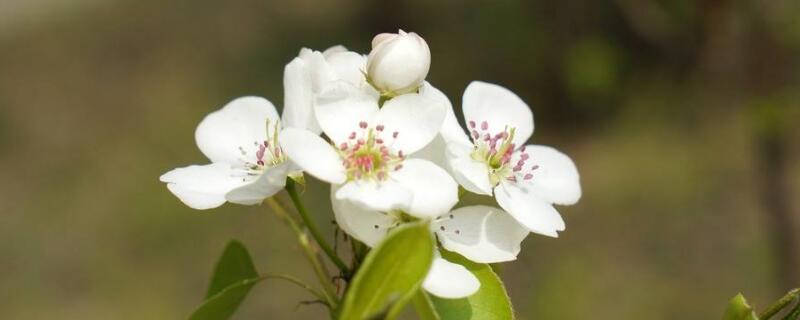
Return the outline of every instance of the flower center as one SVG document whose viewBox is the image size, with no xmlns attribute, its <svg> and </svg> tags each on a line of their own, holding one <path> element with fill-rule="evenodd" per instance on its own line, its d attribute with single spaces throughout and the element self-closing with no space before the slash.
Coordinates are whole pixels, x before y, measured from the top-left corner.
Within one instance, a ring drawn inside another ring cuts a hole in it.
<svg viewBox="0 0 800 320">
<path fill-rule="evenodd" d="M 254 141 L 253 146 L 251 150 L 254 150 L 253 154 L 249 153 L 242 145 L 239 149 L 241 156 L 242 166 L 247 175 L 253 176 L 260 175 L 264 170 L 279 165 L 288 159 L 283 153 L 278 142 L 278 136 L 280 125 L 279 121 L 271 123 L 270 119 L 267 119 L 266 128 L 266 139 L 263 141 Z"/>
<path fill-rule="evenodd" d="M 379 124 L 373 128 L 368 127 L 367 122 L 363 121 L 359 123 L 360 130 L 351 132 L 346 142 L 342 142 L 337 148 L 345 166 L 348 180 L 367 179 L 378 181 L 384 180 L 388 177 L 388 173 L 402 168 L 402 162 L 406 157 L 400 149 L 396 152 L 391 148 L 399 133 L 394 131 L 391 135 L 391 140 L 384 140 L 383 136 L 384 132 L 384 126 Z"/>
<path fill-rule="evenodd" d="M 513 141 L 515 132 L 515 128 L 506 126 L 500 131 L 495 133 L 490 130 L 489 125 L 487 121 L 481 121 L 480 126 L 474 121 L 470 120 L 468 123 L 474 147 L 471 157 L 472 159 L 486 163 L 490 170 L 489 174 L 491 183 L 494 187 L 504 179 L 516 183 L 518 179 L 529 180 L 533 178 L 533 171 L 537 169 L 538 165 L 532 166 L 526 170 L 526 162 L 531 158 L 525 151 L 525 146 L 517 148 Z M 516 162 L 512 164 L 512 158 L 518 158 Z"/>
<path fill-rule="evenodd" d="M 406 223 L 413 222 L 419 220 L 419 219 L 412 216 L 401 211 L 395 210 L 387 212 L 378 212 L 389 219 L 378 224 L 374 224 L 373 227 L 376 230 L 384 230 L 387 232 L 400 225 Z"/>
</svg>

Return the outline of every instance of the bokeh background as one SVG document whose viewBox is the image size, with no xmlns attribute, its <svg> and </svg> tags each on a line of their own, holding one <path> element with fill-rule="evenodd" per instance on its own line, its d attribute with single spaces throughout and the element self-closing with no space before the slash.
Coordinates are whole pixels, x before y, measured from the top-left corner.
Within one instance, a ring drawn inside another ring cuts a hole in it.
<svg viewBox="0 0 800 320">
<path fill-rule="evenodd" d="M 532 106 L 537 124 L 533 142 L 555 146 L 572 156 L 581 171 L 584 196 L 579 205 L 561 208 L 568 227 L 558 240 L 534 235 L 527 239 L 517 262 L 505 264 L 503 275 L 520 319 L 717 319 L 730 297 L 741 291 L 760 307 L 800 284 L 800 128 L 800 1 L 790 0 L 453 1 L 272 1 L 0 0 L 0 319 L 184 319 L 201 300 L 214 262 L 228 239 L 239 238 L 249 246 L 261 271 L 286 272 L 314 281 L 290 232 L 264 207 L 231 206 L 199 213 L 182 205 L 156 178 L 170 168 L 206 161 L 193 142 L 193 130 L 202 117 L 237 96 L 257 93 L 282 106 L 282 69 L 302 47 L 321 49 L 338 44 L 367 53 L 372 35 L 401 28 L 417 32 L 427 39 L 434 57 L 429 80 L 448 94 L 457 107 L 464 87 L 473 79 L 499 83 L 515 91 Z M 270 282 L 255 288 L 235 319 L 314 319 L 326 315 L 320 306 L 297 304 L 309 296 L 283 282 Z M 321 225 L 331 232 L 326 190 L 313 180 L 305 191 Z"/>
</svg>

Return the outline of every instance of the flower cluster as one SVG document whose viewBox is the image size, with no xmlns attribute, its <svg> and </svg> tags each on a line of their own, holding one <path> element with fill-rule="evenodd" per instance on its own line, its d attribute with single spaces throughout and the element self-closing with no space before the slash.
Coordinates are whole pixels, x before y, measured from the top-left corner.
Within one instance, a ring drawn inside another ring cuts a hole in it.
<svg viewBox="0 0 800 320">
<path fill-rule="evenodd" d="M 322 52 L 304 49 L 284 69 L 285 100 L 282 117 L 268 100 L 256 97 L 238 98 L 203 119 L 195 134 L 197 145 L 212 163 L 175 169 L 161 176 L 171 192 L 191 208 L 210 209 L 228 202 L 248 205 L 257 204 L 281 190 L 287 178 L 306 173 L 332 185 L 330 196 L 338 228 L 369 246 L 375 246 L 395 227 L 412 221 L 427 220 L 441 250 L 453 251 L 477 263 L 497 263 L 516 259 L 522 241 L 531 232 L 554 237 L 566 226 L 553 205 L 572 205 L 580 199 L 581 191 L 577 169 L 568 156 L 550 147 L 526 144 L 534 130 L 532 110 L 516 94 L 498 85 L 475 81 L 466 88 L 462 98 L 465 127 L 460 127 L 450 100 L 426 80 L 431 60 L 428 44 L 419 35 L 400 31 L 396 34 L 380 34 L 373 39 L 371 52 L 367 56 L 336 46 Z M 430 293 L 445 298 L 467 297 L 477 291 L 481 283 L 466 268 L 443 259 L 436 251 L 434 262 L 422 286 Z M 459 186 L 468 192 L 495 197 L 498 207 L 479 205 L 455 207 L 459 201 Z"/>
</svg>

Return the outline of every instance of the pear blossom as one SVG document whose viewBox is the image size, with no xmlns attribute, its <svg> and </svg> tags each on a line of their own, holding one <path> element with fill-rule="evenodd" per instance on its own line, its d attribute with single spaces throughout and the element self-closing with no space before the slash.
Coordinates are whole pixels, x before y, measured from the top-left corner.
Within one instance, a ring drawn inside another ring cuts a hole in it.
<svg viewBox="0 0 800 320">
<path fill-rule="evenodd" d="M 235 99 L 220 109 L 206 116 L 200 123 L 195 132 L 196 143 L 201 152 L 209 159 L 211 163 L 202 165 L 193 165 L 172 170 L 162 175 L 159 180 L 166 183 L 169 190 L 189 207 L 196 209 L 209 209 L 218 207 L 227 202 L 246 205 L 255 205 L 284 188 L 287 175 L 291 170 L 291 166 L 278 143 L 279 133 L 281 129 L 280 119 L 273 104 L 261 97 L 248 96 Z"/>
<path fill-rule="evenodd" d="M 551 147 L 539 145 L 526 145 L 534 130 L 533 115 L 526 103 L 510 90 L 497 85 L 475 81 L 466 88 L 463 98 L 463 111 L 468 131 L 468 136 L 457 124 L 455 117 L 449 112 L 440 136 L 445 143 L 445 153 L 447 166 L 458 183 L 467 190 L 479 194 L 494 196 L 498 204 L 521 224 L 533 232 L 553 237 L 565 229 L 565 223 L 553 205 L 572 205 L 582 197 L 578 172 L 572 160 L 566 155 Z"/>
<path fill-rule="evenodd" d="M 317 97 L 314 110 L 318 122 L 330 143 L 311 131 L 289 128 L 283 131 L 279 140 L 282 148 L 295 164 L 309 174 L 338 187 L 336 198 L 347 199 L 367 208 L 385 211 L 399 209 L 424 217 L 439 214 L 457 202 L 457 186 L 445 170 L 427 160 L 408 158 L 415 152 L 423 148 L 437 135 L 446 114 L 445 104 L 429 95 L 430 90 L 424 88 L 418 93 L 406 94 L 390 99 L 379 108 L 378 97 L 374 91 L 363 90 L 345 82 L 339 82 Z"/>
<path fill-rule="evenodd" d="M 520 250 L 520 243 L 530 232 L 508 214 L 499 209 L 480 205 L 459 208 L 435 217 L 431 218 L 430 230 L 437 238 L 443 249 L 455 252 L 474 262 L 481 263 L 497 263 L 515 260 Z M 331 194 L 332 206 L 338 226 L 349 235 L 371 247 L 377 245 L 387 234 L 392 229 L 410 220 L 405 212 L 394 210 L 386 212 L 366 209 L 347 200 L 338 199 L 335 195 L 337 190 L 333 186 Z M 423 288 L 434 295 L 445 298 L 461 298 L 474 294 L 479 288 L 480 284 L 476 277 L 463 266 L 441 258 L 437 251 L 430 271 L 423 283 Z"/>
<path fill-rule="evenodd" d="M 313 113 L 314 98 L 329 85 L 337 81 L 343 81 L 357 87 L 368 86 L 364 72 L 366 65 L 366 56 L 349 50 L 342 46 L 334 46 L 322 52 L 304 48 L 300 50 L 299 55 L 286 65 L 284 72 L 284 107 L 282 117 L 284 127 L 305 128 L 316 133 L 321 132 Z"/>
<path fill-rule="evenodd" d="M 397 34 L 389 33 L 383 33 L 375 36 L 372 42 L 372 48 L 367 61 L 367 74 L 370 82 L 382 95 L 393 96 L 416 91 L 421 86 L 427 75 L 430 67 L 431 55 L 429 48 L 424 39 L 415 33 L 409 33 L 399 30 Z"/>
</svg>

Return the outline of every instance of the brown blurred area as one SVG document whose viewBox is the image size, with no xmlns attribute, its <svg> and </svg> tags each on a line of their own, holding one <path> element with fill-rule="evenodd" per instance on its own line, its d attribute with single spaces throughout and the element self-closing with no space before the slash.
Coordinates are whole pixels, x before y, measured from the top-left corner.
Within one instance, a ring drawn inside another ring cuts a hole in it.
<svg viewBox="0 0 800 320">
<path fill-rule="evenodd" d="M 499 83 L 518 93 L 533 109 L 537 125 L 532 142 L 555 146 L 572 156 L 581 171 L 584 195 L 579 205 L 560 208 L 568 227 L 558 240 L 533 235 L 525 241 L 518 260 L 504 265 L 503 275 L 519 319 L 718 319 L 728 299 L 741 290 L 758 306 L 764 306 L 790 288 L 800 286 L 800 130 L 795 122 L 800 118 L 800 2 L 792 0 L 752 1 L 709 0 L 523 1 L 406 1 L 398 5 L 376 1 L 182 1 L 0 0 L 0 319 L 181 319 L 201 301 L 213 263 L 228 238 L 239 238 L 249 246 L 261 271 L 288 272 L 312 280 L 291 234 L 265 207 L 228 206 L 201 213 L 183 206 L 157 179 L 170 168 L 206 161 L 194 144 L 193 130 L 202 117 L 237 96 L 257 93 L 282 106 L 282 69 L 302 47 L 321 49 L 338 44 L 367 53 L 372 35 L 401 28 L 417 32 L 428 41 L 434 59 L 428 79 L 459 105 L 462 92 L 471 79 Z M 326 314 L 321 307 L 297 304 L 309 296 L 286 283 L 270 282 L 256 288 L 235 318 L 320 318 Z M 312 181 L 305 193 L 321 224 L 331 231 L 326 188 Z"/>
</svg>

